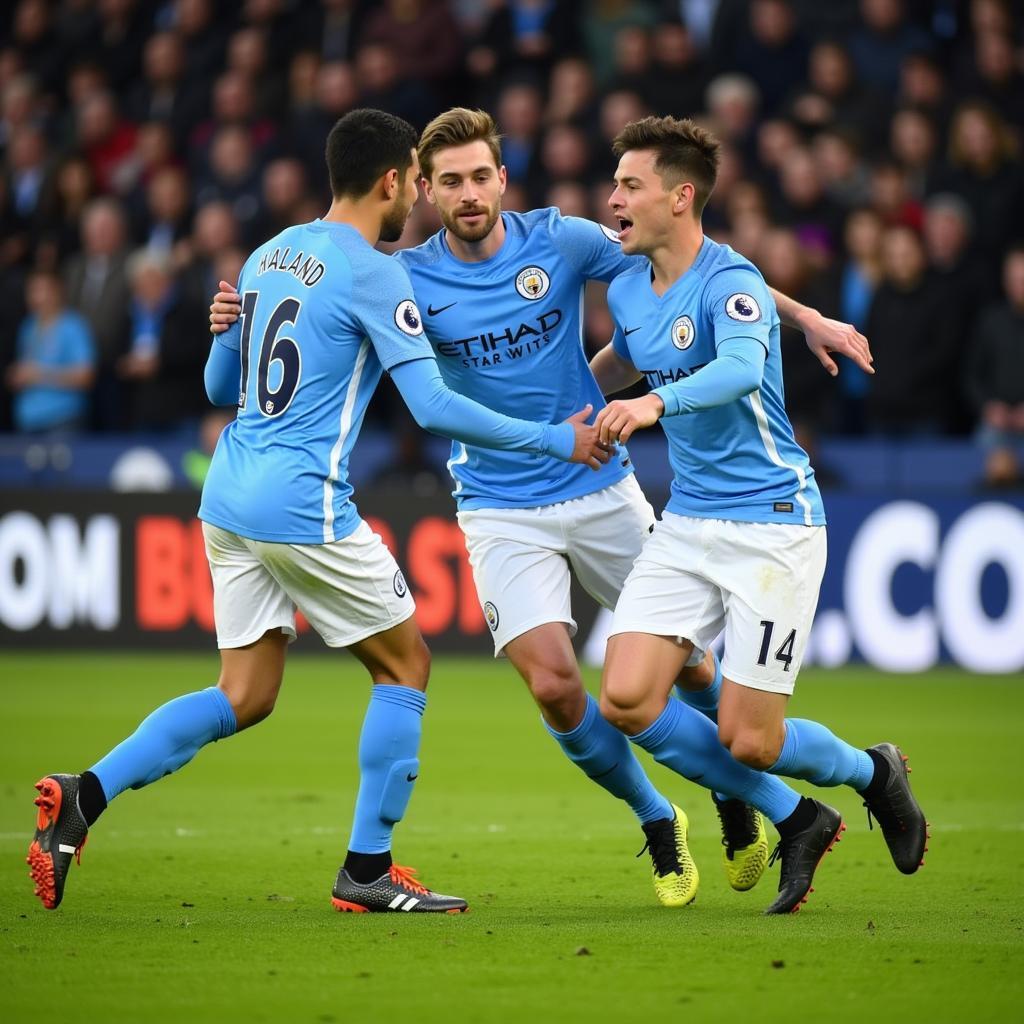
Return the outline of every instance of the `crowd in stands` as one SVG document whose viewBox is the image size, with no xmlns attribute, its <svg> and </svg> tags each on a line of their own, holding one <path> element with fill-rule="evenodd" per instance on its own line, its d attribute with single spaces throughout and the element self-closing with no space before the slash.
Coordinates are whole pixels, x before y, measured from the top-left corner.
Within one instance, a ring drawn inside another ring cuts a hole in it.
<svg viewBox="0 0 1024 1024">
<path fill-rule="evenodd" d="M 322 147 L 333 121 L 355 106 L 380 106 L 421 126 L 451 104 L 493 110 L 504 136 L 509 211 L 549 205 L 610 224 L 611 140 L 627 121 L 649 114 L 693 115 L 714 128 L 725 145 L 718 186 L 705 213 L 705 230 L 757 262 L 770 284 L 859 327 L 871 340 L 877 374 L 869 378 L 844 361 L 838 379 L 828 379 L 791 330 L 782 332 L 787 398 L 794 422 L 809 444 L 818 433 L 896 437 L 973 434 L 989 451 L 992 482 L 1018 479 L 1024 416 L 1024 8 L 1005 0 L 336 0 L 16 0 L 0 19 L 0 430 L 194 430 L 207 410 L 201 375 L 209 346 L 206 311 L 218 279 L 234 280 L 248 252 L 284 226 L 321 216 L 329 202 Z M 612 333 L 599 288 L 587 301 L 587 343 L 602 346 Z M 417 244 L 440 227 L 430 205 L 420 201 L 399 245 Z M 385 396 L 381 424 L 395 412 Z"/>
</svg>

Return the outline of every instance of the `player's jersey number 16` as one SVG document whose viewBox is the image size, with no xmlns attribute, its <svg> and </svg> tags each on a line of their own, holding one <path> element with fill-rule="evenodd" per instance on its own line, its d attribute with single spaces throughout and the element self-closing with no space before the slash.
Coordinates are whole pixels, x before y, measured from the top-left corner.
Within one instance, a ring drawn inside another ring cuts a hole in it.
<svg viewBox="0 0 1024 1024">
<path fill-rule="evenodd" d="M 295 326 L 301 309 L 301 302 L 292 296 L 280 301 L 270 316 L 265 330 L 257 348 L 258 359 L 256 377 L 257 407 L 261 415 L 272 418 L 282 415 L 290 405 L 300 382 L 301 372 L 301 353 L 297 343 L 292 337 L 278 336 L 285 324 Z M 259 291 L 247 291 L 243 297 L 241 316 L 240 356 L 241 362 L 241 384 L 238 407 L 245 410 L 248 401 L 252 327 L 259 296 Z M 280 379 L 272 390 L 269 381 L 273 362 L 280 366 Z"/>
</svg>

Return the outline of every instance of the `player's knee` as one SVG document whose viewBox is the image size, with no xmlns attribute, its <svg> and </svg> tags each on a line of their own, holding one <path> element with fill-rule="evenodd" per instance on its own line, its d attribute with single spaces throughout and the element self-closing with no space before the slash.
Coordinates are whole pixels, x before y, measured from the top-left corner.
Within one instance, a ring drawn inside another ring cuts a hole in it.
<svg viewBox="0 0 1024 1024">
<path fill-rule="evenodd" d="M 778 753 L 771 738 L 764 734 L 756 731 L 741 730 L 731 733 L 720 733 L 720 738 L 734 759 L 752 768 L 762 771 L 770 769 L 777 759 Z"/>
<path fill-rule="evenodd" d="M 417 688 L 425 691 L 429 680 L 432 656 L 429 648 L 423 638 L 419 637 L 410 654 L 410 676 L 406 681 Z"/>
<path fill-rule="evenodd" d="M 244 729 L 259 723 L 268 717 L 274 709 L 278 692 L 277 686 L 271 688 L 247 686 L 222 679 L 218 686 L 226 695 L 234 712 L 238 730 Z"/>
<path fill-rule="evenodd" d="M 606 684 L 602 688 L 599 705 L 602 716 L 615 727 L 631 735 L 643 730 L 647 725 L 642 710 L 643 702 L 632 688 Z"/>
<path fill-rule="evenodd" d="M 560 709 L 567 705 L 578 702 L 582 685 L 578 672 L 571 666 L 559 666 L 537 668 L 528 672 L 526 682 L 534 699 L 540 707 L 546 710 Z"/>
</svg>

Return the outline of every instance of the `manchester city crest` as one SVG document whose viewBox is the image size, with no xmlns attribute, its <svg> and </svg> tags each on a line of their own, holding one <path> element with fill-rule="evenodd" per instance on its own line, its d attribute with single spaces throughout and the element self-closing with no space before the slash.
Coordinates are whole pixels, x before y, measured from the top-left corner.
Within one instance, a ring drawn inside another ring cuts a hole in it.
<svg viewBox="0 0 1024 1024">
<path fill-rule="evenodd" d="M 486 621 L 492 633 L 497 630 L 499 622 L 499 614 L 497 608 L 492 602 L 489 601 L 484 604 L 483 610 Z"/>
<path fill-rule="evenodd" d="M 515 282 L 516 291 L 525 299 L 536 300 L 542 298 L 548 291 L 550 287 L 550 279 L 546 271 L 537 266 L 529 266 L 520 271 L 517 276 Z"/>
<path fill-rule="evenodd" d="M 687 315 L 683 315 L 676 318 L 671 327 L 671 339 L 673 346 L 680 350 L 686 350 L 692 345 L 695 339 L 695 328 L 691 318 Z"/>
</svg>

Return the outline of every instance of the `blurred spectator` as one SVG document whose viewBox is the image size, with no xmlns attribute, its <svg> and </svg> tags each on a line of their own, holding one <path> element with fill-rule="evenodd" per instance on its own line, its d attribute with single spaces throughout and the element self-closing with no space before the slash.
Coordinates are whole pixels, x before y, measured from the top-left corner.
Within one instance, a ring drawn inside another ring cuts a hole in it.
<svg viewBox="0 0 1024 1024">
<path fill-rule="evenodd" d="M 591 217 L 590 206 L 590 200 L 585 186 L 577 181 L 557 181 L 549 187 L 543 201 L 543 207 L 552 206 L 558 208 L 563 216 Z"/>
<path fill-rule="evenodd" d="M 802 126 L 811 129 L 836 125 L 863 132 L 866 141 L 873 145 L 881 142 L 880 133 L 886 119 L 886 101 L 857 78 L 850 56 L 843 44 L 835 40 L 823 40 L 813 45 L 809 55 L 807 84 L 797 87 L 788 106 L 790 116 Z"/>
<path fill-rule="evenodd" d="M 921 200 L 932 191 L 937 168 L 938 139 L 935 125 L 927 114 L 915 108 L 905 108 L 898 111 L 892 119 L 890 129 L 890 149 L 895 160 L 903 169 L 909 193 L 917 200 Z"/>
<path fill-rule="evenodd" d="M 957 193 L 966 200 L 975 217 L 975 238 L 978 254 L 987 260 L 991 272 L 996 275 L 999 256 L 1024 222 L 1024 183 L 1013 137 L 1005 123 L 991 107 L 981 102 L 968 101 L 957 108 L 954 114 L 950 133 L 948 166 L 937 175 L 939 187 Z"/>
<path fill-rule="evenodd" d="M 72 155 L 64 160 L 57 169 L 44 200 L 43 224 L 37 248 L 37 260 L 55 268 L 81 248 L 81 224 L 86 207 L 96 194 L 95 184 L 91 167 L 84 157 Z"/>
<path fill-rule="evenodd" d="M 260 166 L 252 146 L 250 134 L 241 125 L 226 125 L 217 131 L 210 148 L 209 172 L 196 186 L 196 204 L 201 205 L 219 200 L 229 204 L 246 243 L 254 246 L 261 240 L 258 229 L 261 210 Z"/>
<path fill-rule="evenodd" d="M 549 97 L 545 114 L 546 121 L 550 124 L 571 124 L 589 131 L 596 130 L 597 114 L 597 104 L 594 78 L 590 67 L 584 59 L 570 56 L 559 60 L 552 69 L 548 87 Z"/>
<path fill-rule="evenodd" d="M 936 124 L 944 125 L 948 120 L 951 107 L 949 84 L 944 76 L 943 69 L 932 55 L 922 52 L 912 52 L 900 63 L 899 86 L 896 92 L 896 100 L 901 105 L 918 109 L 930 116 Z"/>
<path fill-rule="evenodd" d="M 249 87 L 253 94 L 253 112 L 255 117 L 279 120 L 284 112 L 286 92 L 284 81 L 276 63 L 269 60 L 267 33 L 265 29 L 253 26 L 245 26 L 233 33 L 228 40 L 227 55 L 227 65 L 230 70 L 240 73 L 249 83 Z"/>
<path fill-rule="evenodd" d="M 197 126 L 190 136 L 189 143 L 192 165 L 199 174 L 209 169 L 210 149 L 214 138 L 220 129 L 226 126 L 240 127 L 246 131 L 250 148 L 254 154 L 262 154 L 268 151 L 276 138 L 278 130 L 277 125 L 270 119 L 256 115 L 250 81 L 239 71 L 226 71 L 218 77 L 213 88 L 211 117 Z"/>
<path fill-rule="evenodd" d="M 95 40 L 91 40 L 88 51 L 104 69 L 111 85 L 118 94 L 122 94 L 138 76 L 140 65 L 140 56 L 147 33 L 152 27 L 152 10 L 149 4 L 135 0 L 102 0 L 98 5 L 100 22 Z"/>
<path fill-rule="evenodd" d="M 492 7 L 491 13 L 477 39 L 473 40 L 467 54 L 467 70 L 483 85 L 487 79 L 502 78 L 513 66 L 520 71 L 532 71 L 546 76 L 555 60 L 579 52 L 579 30 L 575 6 L 570 0 L 498 0 Z"/>
<path fill-rule="evenodd" d="M 396 437 L 397 451 L 373 478 L 372 483 L 373 487 L 421 497 L 429 497 L 443 494 L 451 491 L 451 479 L 437 463 L 431 459 L 426 449 L 425 440 L 428 435 L 414 423 L 408 415 L 399 413 L 401 424 L 398 428 Z"/>
<path fill-rule="evenodd" d="M 169 396 L 167 379 L 156 380 L 160 365 L 160 339 L 165 320 L 175 300 L 176 294 L 170 255 L 150 249 L 142 249 L 133 254 L 127 262 L 127 272 L 131 293 L 129 312 L 130 321 L 127 351 L 118 356 L 115 369 L 122 382 L 128 424 L 134 427 L 150 428 L 163 425 L 163 416 Z"/>
<path fill-rule="evenodd" d="M 868 317 L 866 335 L 870 339 L 877 373 L 871 378 L 867 401 L 868 424 L 871 431 L 901 436 L 942 434 L 946 429 L 951 407 L 956 398 L 955 371 L 961 346 L 948 321 L 940 287 L 928 273 L 923 245 L 917 233 L 909 227 L 897 225 L 886 228 L 882 241 L 883 279 L 875 294 Z"/>
<path fill-rule="evenodd" d="M 799 443 L 812 452 L 819 434 L 828 427 L 835 404 L 835 381 L 831 378 L 822 378 L 820 363 L 807 348 L 799 331 L 783 325 L 781 332 L 786 407 Z M 775 228 L 767 232 L 755 256 L 768 284 L 801 302 L 818 308 L 829 303 L 815 283 L 814 267 L 796 233 L 789 229 Z"/>
<path fill-rule="evenodd" d="M 792 227 L 813 264 L 820 267 L 828 263 L 838 242 L 842 220 L 842 210 L 827 195 L 814 158 L 809 150 L 801 148 L 792 152 L 782 165 L 779 181 L 781 200 L 778 211 L 780 221 Z"/>
<path fill-rule="evenodd" d="M 212 0 L 174 0 L 173 27 L 182 37 L 184 43 L 187 80 L 200 88 L 206 88 L 223 66 L 226 43 L 226 32 L 220 20 L 216 18 Z"/>
<path fill-rule="evenodd" d="M 704 95 L 709 75 L 688 28 L 677 21 L 667 21 L 657 25 L 652 35 L 653 53 L 652 73 L 643 95 L 644 100 L 656 115 L 693 116 L 702 109 Z"/>
<path fill-rule="evenodd" d="M 657 15 L 654 5 L 636 0 L 594 0 L 581 6 L 581 21 L 580 30 L 590 62 L 599 83 L 608 84 L 614 75 L 616 38 L 623 29 L 634 27 L 650 30 L 656 25 Z"/>
<path fill-rule="evenodd" d="M 1010 249 L 1003 263 L 1003 284 L 1006 300 L 988 307 L 982 313 L 969 351 L 966 380 L 968 397 L 978 416 L 978 441 L 986 451 L 986 481 L 993 486 L 1022 482 L 1022 470 L 1019 456 L 1024 444 L 1024 246 L 1016 245 Z"/>
<path fill-rule="evenodd" d="M 289 226 L 310 220 L 305 216 L 305 204 L 308 198 L 306 177 L 303 164 L 294 158 L 280 158 L 267 165 L 262 177 L 262 213 L 256 230 L 257 244 L 272 237 Z"/>
<path fill-rule="evenodd" d="M 870 200 L 873 207 L 887 225 L 907 225 L 915 231 L 920 231 L 923 225 L 923 209 L 921 203 L 911 195 L 906 174 L 900 166 L 891 160 L 884 159 L 875 165 L 872 171 Z"/>
<path fill-rule="evenodd" d="M 197 490 L 201 490 L 205 482 L 216 446 L 223 431 L 234 418 L 234 411 L 217 408 L 204 413 L 199 423 L 197 447 L 186 452 L 182 460 L 182 469 L 186 477 Z"/>
<path fill-rule="evenodd" d="M 33 433 L 82 429 L 86 425 L 88 405 L 88 390 L 93 379 L 95 352 L 89 328 L 82 317 L 65 307 L 60 277 L 52 270 L 36 270 L 28 278 L 26 295 L 29 314 L 19 329 L 17 343 L 17 360 L 6 372 L 6 385 L 15 395 L 13 409 L 15 427 L 19 432 Z"/>
<path fill-rule="evenodd" d="M 302 160 L 315 186 L 325 190 L 328 186 L 327 171 L 323 153 L 324 140 L 333 124 L 344 114 L 358 106 L 359 98 L 354 68 L 348 62 L 332 61 L 320 65 L 317 58 L 303 52 L 294 59 L 291 71 L 291 107 L 285 131 L 284 150 Z"/>
<path fill-rule="evenodd" d="M 729 65 L 752 77 L 758 84 L 762 109 L 769 116 L 775 113 L 781 105 L 805 80 L 807 71 L 808 45 L 799 32 L 791 4 L 786 0 L 752 0 L 749 6 L 749 18 L 746 28 L 736 38 Z"/>
<path fill-rule="evenodd" d="M 863 81 L 876 88 L 889 92 L 895 90 L 899 79 L 901 63 L 908 54 L 928 50 L 931 44 L 930 36 L 910 21 L 904 0 L 860 0 L 861 25 L 848 41 L 848 49 L 859 74 Z"/>
<path fill-rule="evenodd" d="M 745 75 L 731 73 L 716 76 L 709 84 L 706 91 L 705 105 L 714 129 L 720 140 L 729 142 L 749 153 L 752 147 L 757 125 L 757 118 L 760 105 L 760 91 L 754 81 Z"/>
<path fill-rule="evenodd" d="M 11 39 L 22 58 L 25 67 L 30 68 L 34 77 L 44 92 L 56 93 L 59 88 L 65 56 L 52 20 L 50 5 L 44 0 L 19 0 L 15 6 L 11 29 Z"/>
<path fill-rule="evenodd" d="M 1009 123 L 1017 126 L 1018 130 L 1024 125 L 1024 73 L 1022 73 L 1013 35 L 994 31 L 984 31 L 975 36 L 972 66 L 961 76 L 960 89 L 961 94 L 977 98 L 989 104 Z"/>
<path fill-rule="evenodd" d="M 10 180 L 9 186 L 13 210 L 18 220 L 26 226 L 37 224 L 40 217 L 40 209 L 51 170 L 49 163 L 49 155 L 45 139 L 41 130 L 29 123 L 15 130 L 10 139 L 7 154 L 7 164 Z"/>
<path fill-rule="evenodd" d="M 147 248 L 173 254 L 190 233 L 191 221 L 191 194 L 188 176 L 181 167 L 165 167 L 154 174 L 145 191 L 145 206 L 136 212 L 136 228 L 134 233 L 136 241 Z M 177 258 L 180 262 L 186 258 L 179 250 Z"/>
<path fill-rule="evenodd" d="M 542 97 L 538 88 L 529 82 L 519 82 L 507 86 L 499 96 L 496 113 L 496 119 L 502 135 L 502 157 L 508 172 L 509 181 L 522 184 L 529 179 L 535 168 L 543 109 Z"/>
<path fill-rule="evenodd" d="M 546 181 L 571 180 L 583 181 L 588 178 L 591 166 L 590 153 L 586 134 L 579 128 L 565 124 L 554 126 L 548 130 L 543 139 L 540 156 L 541 167 Z"/>
<path fill-rule="evenodd" d="M 120 423 L 122 413 L 118 380 L 114 372 L 114 362 L 127 346 L 129 289 L 125 266 L 127 234 L 125 218 L 121 205 L 115 199 L 101 198 L 92 201 L 85 209 L 82 221 L 82 252 L 71 257 L 67 262 L 65 274 L 68 303 L 82 314 L 89 325 L 96 345 L 96 364 L 97 372 L 93 420 L 99 429 L 113 429 Z"/>
<path fill-rule="evenodd" d="M 823 129 L 815 137 L 812 144 L 812 151 L 817 172 L 828 200 L 845 210 L 862 204 L 867 201 L 870 191 L 870 175 L 861 155 L 857 136 L 850 130 L 837 127 Z"/>
<path fill-rule="evenodd" d="M 437 101 L 426 83 L 403 74 L 396 49 L 384 43 L 369 43 L 360 47 L 355 56 L 356 81 L 360 89 L 359 105 L 387 110 L 405 119 L 421 130 L 435 114 L 439 112 Z"/>
<path fill-rule="evenodd" d="M 875 291 L 882 277 L 881 248 L 883 222 L 875 211 L 866 206 L 850 212 L 844 227 L 844 241 L 847 257 L 840 267 L 835 281 L 836 307 L 840 320 L 851 323 L 863 333 L 867 330 L 867 322 Z M 840 433 L 858 435 L 866 431 L 865 399 L 869 386 L 869 376 L 852 362 L 844 361 L 838 378 L 839 406 L 836 427 Z"/>
<path fill-rule="evenodd" d="M 123 180 L 135 147 L 136 135 L 136 126 L 121 117 L 114 94 L 108 91 L 99 91 L 89 95 L 84 99 L 77 112 L 77 135 L 78 143 L 90 163 L 99 191 L 108 193 L 115 191 Z"/>
<path fill-rule="evenodd" d="M 199 119 L 203 111 L 205 99 L 201 92 L 201 83 L 189 81 L 185 75 L 185 54 L 181 37 L 173 31 L 162 31 L 151 36 L 145 46 L 143 58 L 143 75 L 131 91 L 126 110 L 136 122 L 163 121 L 171 127 L 179 151 L 186 140 L 190 129 Z"/>
<path fill-rule="evenodd" d="M 402 64 L 403 76 L 426 83 L 435 94 L 448 96 L 462 53 L 462 41 L 459 27 L 446 0 L 386 0 L 370 7 L 359 34 L 360 47 L 377 42 L 403 55 Z"/>
</svg>

